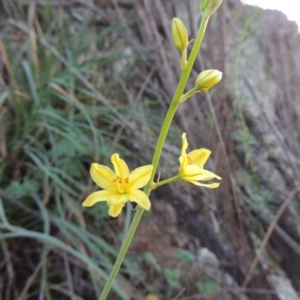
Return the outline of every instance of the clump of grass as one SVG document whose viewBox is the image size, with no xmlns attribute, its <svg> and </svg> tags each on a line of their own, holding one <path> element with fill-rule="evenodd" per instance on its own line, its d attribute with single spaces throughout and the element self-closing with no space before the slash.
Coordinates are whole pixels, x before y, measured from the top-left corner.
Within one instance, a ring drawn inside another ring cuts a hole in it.
<svg viewBox="0 0 300 300">
<path fill-rule="evenodd" d="M 140 156 L 131 154 L 135 146 L 128 147 L 126 132 L 129 128 L 142 138 L 142 130 L 155 130 L 157 121 L 142 104 L 123 101 L 124 87 L 122 80 L 134 81 L 137 73 L 127 71 L 137 63 L 117 46 L 118 25 L 106 26 L 97 25 L 93 14 L 87 19 L 76 13 L 67 11 L 68 7 L 21 5 L 16 1 L 6 2 L 9 21 L 2 19 L 4 33 L 0 47 L 4 65 L 0 79 L 3 86 L 0 96 L 1 138 L 0 183 L 2 244 L 3 256 L 6 260 L 2 299 L 34 299 L 38 297 L 49 299 L 91 299 L 98 295 L 117 254 L 115 248 L 109 245 L 120 242 L 113 229 L 119 224 L 107 220 L 106 207 L 98 206 L 89 210 L 84 219 L 81 203 L 92 186 L 88 175 L 90 163 L 94 161 L 106 162 L 112 151 L 119 151 L 139 161 Z M 143 278 L 139 269 L 129 267 L 129 262 L 124 261 L 126 276 L 120 276 L 111 298 L 128 299 L 133 288 L 128 279 L 132 276 Z M 125 62 L 127 66 L 120 69 L 118 75 L 111 73 L 112 65 Z M 141 122 L 144 128 L 135 131 Z M 131 113 L 134 105 L 135 113 Z M 144 285 L 142 278 L 139 282 Z"/>
</svg>

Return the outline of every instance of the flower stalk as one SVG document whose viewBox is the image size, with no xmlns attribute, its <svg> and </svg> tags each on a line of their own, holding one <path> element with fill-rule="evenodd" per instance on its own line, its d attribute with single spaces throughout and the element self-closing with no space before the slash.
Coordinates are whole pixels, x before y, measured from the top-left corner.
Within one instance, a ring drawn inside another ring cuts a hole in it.
<svg viewBox="0 0 300 300">
<path fill-rule="evenodd" d="M 152 185 L 151 184 L 151 189 L 155 189 L 160 186 L 174 182 L 180 179 L 180 176 L 178 175 L 176 175 L 172 177 L 158 182 Z"/>
<path fill-rule="evenodd" d="M 151 190 L 151 184 L 153 181 L 158 165 L 163 147 L 166 138 L 172 121 L 174 116 L 177 109 L 180 104 L 181 97 L 183 94 L 185 89 L 193 66 L 197 55 L 199 51 L 205 32 L 209 18 L 204 15 L 201 21 L 198 33 L 193 46 L 185 67 L 182 69 L 182 73 L 177 87 L 163 123 L 158 139 L 154 153 L 153 157 L 152 162 L 153 169 L 149 180 L 147 184 L 144 189 L 144 193 L 149 197 Z M 98 300 L 105 300 L 109 292 L 122 263 L 133 237 L 145 209 L 138 207 L 133 219 L 130 227 L 121 247 L 120 251 L 112 270 L 101 294 Z"/>
<path fill-rule="evenodd" d="M 180 103 L 183 103 L 184 102 L 196 93 L 200 92 L 198 86 L 194 86 L 193 88 L 181 96 L 180 101 Z"/>
</svg>

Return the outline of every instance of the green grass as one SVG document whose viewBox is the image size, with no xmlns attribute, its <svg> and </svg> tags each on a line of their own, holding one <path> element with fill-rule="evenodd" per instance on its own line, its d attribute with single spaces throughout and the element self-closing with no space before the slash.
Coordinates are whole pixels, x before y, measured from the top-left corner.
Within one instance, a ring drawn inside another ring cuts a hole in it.
<svg viewBox="0 0 300 300">
<path fill-rule="evenodd" d="M 130 157 L 133 163 L 145 161 L 139 153 L 134 153 L 126 133 L 127 128 L 138 128 L 143 123 L 143 129 L 135 132 L 141 136 L 146 129 L 151 135 L 159 126 L 158 118 L 150 114 L 151 100 L 148 105 L 137 103 L 128 105 L 120 78 L 131 84 L 139 76 L 133 70 L 138 61 L 124 53 L 118 44 L 119 25 L 98 27 L 93 18 L 87 19 L 78 14 L 63 11 L 63 16 L 57 15 L 57 8 L 46 6 L 17 5 L 18 1 L 5 2 L 10 8 L 10 21 L 18 14 L 24 20 L 7 22 L 7 18 L 1 17 L 1 23 L 5 28 L 2 40 L 6 54 L 4 84 L 0 94 L 0 108 L 1 126 L 0 131 L 2 135 L 0 167 L 1 204 L 0 221 L 2 249 L 8 260 L 2 299 L 36 299 L 40 294 L 47 299 L 67 299 L 71 295 L 94 300 L 104 284 L 118 251 L 120 240 L 116 233 L 123 232 L 117 221 L 108 219 L 106 205 L 102 204 L 85 211 L 81 205 L 85 197 L 96 188 L 89 175 L 89 166 L 94 160 L 107 165 L 113 152 L 120 152 L 122 156 Z M 130 290 L 139 295 L 129 280 L 132 275 L 141 286 L 145 286 L 141 275 L 143 271 L 126 260 L 123 267 L 123 273 L 118 278 L 110 299 L 129 299 Z M 115 63 L 125 63 L 125 67 L 117 73 L 113 71 Z M 27 34 L 30 27 L 35 29 L 34 35 Z M 58 289 L 70 292 L 68 297 Z M 10 275 L 9 266 L 15 275 Z"/>
</svg>

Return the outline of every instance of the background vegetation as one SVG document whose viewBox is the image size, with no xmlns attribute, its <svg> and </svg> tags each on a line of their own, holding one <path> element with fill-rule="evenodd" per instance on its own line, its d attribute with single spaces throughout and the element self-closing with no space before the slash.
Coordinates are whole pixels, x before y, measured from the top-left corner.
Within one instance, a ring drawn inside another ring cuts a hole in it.
<svg viewBox="0 0 300 300">
<path fill-rule="evenodd" d="M 181 17 L 188 26 L 190 38 L 194 37 L 199 23 L 198 1 L 132 1 L 128 0 L 92 1 L 35 1 L 1 0 L 0 5 L 0 239 L 0 299 L 97 299 L 114 261 L 132 214 L 130 206 L 119 219 L 108 219 L 106 204 L 99 204 L 90 209 L 83 209 L 81 203 L 96 187 L 89 176 L 89 165 L 95 161 L 109 165 L 111 153 L 117 152 L 128 161 L 132 168 L 150 161 L 163 117 L 176 86 L 180 71 L 178 54 L 171 44 L 170 21 L 173 16 Z M 282 299 L 282 293 L 290 299 L 298 299 L 296 291 L 300 291 L 300 257 L 299 188 L 299 116 L 300 110 L 299 60 L 300 40 L 297 25 L 288 22 L 282 14 L 243 6 L 238 0 L 227 0 L 211 20 L 202 50 L 196 63 L 194 77 L 203 69 L 214 68 L 224 72 L 224 80 L 212 93 L 200 95 L 182 105 L 170 134 L 160 167 L 162 177 L 177 172 L 182 130 L 187 133 L 191 148 L 207 147 L 214 152 L 208 168 L 223 177 L 221 188 L 215 191 L 201 189 L 184 183 L 160 188 L 152 197 L 153 209 L 146 214 L 109 299 L 144 299 L 149 292 L 163 299 L 171 299 L 177 295 L 181 299 Z M 251 270 L 260 248 L 263 254 Z M 273 217 L 284 208 L 288 207 L 277 220 Z M 271 223 L 273 230 L 266 234 Z"/>
</svg>

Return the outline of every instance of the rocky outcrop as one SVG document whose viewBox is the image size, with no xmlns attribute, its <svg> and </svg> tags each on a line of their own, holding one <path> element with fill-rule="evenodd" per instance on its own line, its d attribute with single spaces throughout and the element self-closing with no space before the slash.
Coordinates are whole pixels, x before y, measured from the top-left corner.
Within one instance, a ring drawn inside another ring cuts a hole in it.
<svg viewBox="0 0 300 300">
<path fill-rule="evenodd" d="M 197 60 L 194 76 L 202 69 L 213 67 L 224 72 L 224 81 L 209 95 L 200 95 L 181 106 L 176 122 L 187 133 L 191 147 L 201 146 L 213 149 L 214 165 L 209 166 L 223 178 L 221 187 L 213 193 L 189 187 L 182 191 L 180 187 L 175 187 L 175 193 L 167 188 L 161 190 L 161 198 L 170 200 L 178 215 L 178 227 L 194 237 L 198 237 L 202 246 L 209 248 L 218 258 L 227 262 L 230 267 L 224 268 L 242 285 L 256 255 L 256 250 L 273 218 L 280 206 L 300 180 L 299 151 L 300 83 L 299 79 L 300 65 L 300 37 L 297 25 L 280 12 L 243 5 L 239 0 L 224 1 L 217 15 L 210 21 L 201 54 Z M 151 8 L 145 0 L 133 7 L 138 11 L 141 26 L 137 29 L 142 43 L 151 44 L 154 50 L 154 63 L 157 68 L 156 75 L 167 98 L 171 98 L 178 78 L 177 55 L 169 45 L 170 40 L 168 15 L 179 15 L 189 23 L 190 37 L 195 36 L 199 15 L 195 3 L 189 3 L 184 7 L 178 3 L 174 4 L 169 1 L 154 1 Z M 277 274 L 275 262 L 281 266 L 296 290 L 300 290 L 299 269 L 294 266 L 300 264 L 300 257 L 297 249 L 300 245 L 299 198 L 296 194 L 292 203 L 281 217 L 266 249 L 263 258 L 255 271 L 249 284 L 250 291 L 247 295 L 252 299 L 277 299 L 276 293 L 256 294 L 255 289 L 271 290 L 269 274 Z M 267 255 L 271 256 L 273 261 L 267 261 Z M 154 19 L 156 25 L 150 24 Z"/>
</svg>

